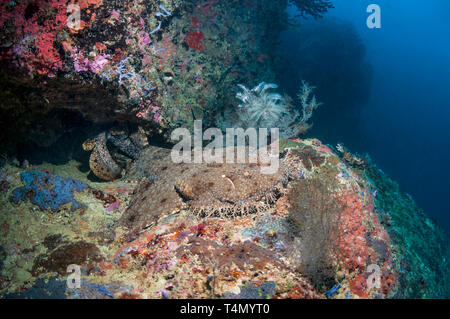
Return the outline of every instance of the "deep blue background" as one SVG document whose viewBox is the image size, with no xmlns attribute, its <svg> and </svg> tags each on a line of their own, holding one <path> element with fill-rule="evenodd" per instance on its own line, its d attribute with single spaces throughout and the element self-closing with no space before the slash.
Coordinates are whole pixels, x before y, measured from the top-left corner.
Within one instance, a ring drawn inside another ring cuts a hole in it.
<svg viewBox="0 0 450 319">
<path fill-rule="evenodd" d="M 343 131 L 351 131 L 351 135 L 334 136 L 326 135 L 329 128 L 322 126 L 316 117 L 314 132 L 323 140 L 333 143 L 338 139 L 350 147 L 351 151 L 368 152 L 376 164 L 400 184 L 401 189 L 412 195 L 418 204 L 431 216 L 438 220 L 443 227 L 450 231 L 450 140 L 450 0 L 356 0 L 332 0 L 335 7 L 322 20 L 337 18 L 352 23 L 366 48 L 366 59 L 371 67 L 370 95 L 364 105 L 360 105 L 361 112 L 358 116 L 358 124 L 353 126 L 349 123 L 334 123 Z M 375 3 L 381 6 L 382 29 L 367 29 L 366 20 L 369 15 L 365 10 L 370 3 Z M 302 39 L 290 39 L 295 42 Z"/>
</svg>

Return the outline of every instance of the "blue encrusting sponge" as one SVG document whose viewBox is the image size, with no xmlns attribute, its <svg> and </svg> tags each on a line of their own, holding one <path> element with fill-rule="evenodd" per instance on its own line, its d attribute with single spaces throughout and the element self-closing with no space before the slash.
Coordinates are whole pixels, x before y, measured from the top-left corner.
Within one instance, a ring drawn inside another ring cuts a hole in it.
<svg viewBox="0 0 450 319">
<path fill-rule="evenodd" d="M 80 181 L 49 174 L 39 171 L 29 171 L 21 174 L 21 180 L 26 184 L 22 187 L 16 188 L 12 193 L 10 201 L 16 204 L 20 201 L 30 200 L 30 202 L 38 206 L 42 210 L 49 208 L 54 212 L 59 209 L 62 205 L 72 202 L 71 211 L 74 211 L 80 208 L 85 208 L 86 206 L 76 201 L 73 196 L 73 191 L 81 192 L 89 187 Z"/>
</svg>

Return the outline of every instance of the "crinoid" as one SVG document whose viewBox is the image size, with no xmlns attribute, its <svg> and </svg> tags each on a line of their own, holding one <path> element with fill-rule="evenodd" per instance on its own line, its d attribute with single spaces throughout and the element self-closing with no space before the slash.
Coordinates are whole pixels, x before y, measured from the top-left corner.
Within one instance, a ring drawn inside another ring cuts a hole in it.
<svg viewBox="0 0 450 319">
<path fill-rule="evenodd" d="M 255 213 L 268 208 L 282 193 L 287 180 L 287 176 L 282 162 L 276 173 L 272 174 L 261 174 L 262 163 L 225 163 L 184 163 L 176 164 L 172 162 L 169 150 L 151 147 L 143 152 L 138 160 L 132 166 L 127 177 L 131 179 L 141 179 L 140 183 L 134 192 L 130 205 L 119 221 L 119 224 L 138 231 L 149 226 L 163 215 L 167 215 L 182 209 L 189 209 L 198 216 L 203 217 L 217 216 L 226 217 L 234 217 L 245 214 Z"/>
<path fill-rule="evenodd" d="M 240 102 L 237 108 L 228 108 L 224 110 L 223 114 L 219 114 L 216 120 L 216 124 L 224 131 L 228 128 L 234 127 L 251 128 L 279 128 L 281 138 L 292 138 L 306 133 L 313 125 L 309 122 L 315 110 L 321 105 L 313 94 L 314 87 L 303 81 L 298 94 L 298 98 L 300 103 L 299 107 L 294 106 L 291 98 L 286 95 L 284 97 L 272 91 L 279 87 L 275 84 L 262 82 L 251 90 L 243 85 L 238 85 L 240 92 L 236 93 L 236 97 Z"/>
</svg>

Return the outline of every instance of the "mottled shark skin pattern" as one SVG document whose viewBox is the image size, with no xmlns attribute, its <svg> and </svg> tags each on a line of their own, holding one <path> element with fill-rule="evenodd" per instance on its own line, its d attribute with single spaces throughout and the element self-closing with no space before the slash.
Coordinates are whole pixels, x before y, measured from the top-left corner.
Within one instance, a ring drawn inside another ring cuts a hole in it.
<svg viewBox="0 0 450 319">
<path fill-rule="evenodd" d="M 117 179 L 121 176 L 122 167 L 118 163 L 115 156 L 113 154 L 108 148 L 107 142 L 111 146 L 116 149 L 127 158 L 134 160 L 138 158 L 140 152 L 147 144 L 142 132 L 137 132 L 129 135 L 127 131 L 115 129 L 112 129 L 106 132 L 103 132 L 94 138 L 88 140 L 83 143 L 83 149 L 86 151 L 92 151 L 89 162 L 90 169 L 96 177 L 106 181 L 111 181 Z"/>
<path fill-rule="evenodd" d="M 89 165 L 94 175 L 101 179 L 108 181 L 114 180 L 118 178 L 121 173 L 121 169 L 119 165 L 115 162 L 110 153 L 106 145 L 106 133 L 101 133 L 96 139 L 95 145 L 90 156 Z"/>
<path fill-rule="evenodd" d="M 222 163 L 183 163 L 175 164 L 171 159 L 170 150 L 154 147 L 149 147 L 141 153 L 140 157 L 131 167 L 126 177 L 127 179 L 141 180 L 134 192 L 129 206 L 119 221 L 120 225 L 128 228 L 137 233 L 150 226 L 162 216 L 168 215 L 183 209 L 188 209 L 200 217 L 217 216 L 233 217 L 256 212 L 268 208 L 281 194 L 287 181 L 287 175 L 282 162 L 276 174 L 261 174 L 261 163 Z"/>
</svg>

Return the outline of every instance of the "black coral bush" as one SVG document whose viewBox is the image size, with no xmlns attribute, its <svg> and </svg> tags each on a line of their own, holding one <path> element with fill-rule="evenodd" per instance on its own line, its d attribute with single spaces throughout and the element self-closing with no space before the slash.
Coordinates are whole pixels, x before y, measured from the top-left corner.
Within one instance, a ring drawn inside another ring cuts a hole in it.
<svg viewBox="0 0 450 319">
<path fill-rule="evenodd" d="M 338 226 L 340 215 L 343 209 L 342 205 L 336 200 L 325 184 L 318 179 L 299 179 L 293 183 L 288 195 L 290 207 L 290 217 L 298 228 L 300 235 L 299 247 L 300 253 L 300 265 L 299 269 L 302 274 L 310 278 L 316 287 L 323 289 L 327 289 L 334 284 L 334 276 L 336 268 L 333 258 L 336 252 L 338 236 Z"/>
</svg>

